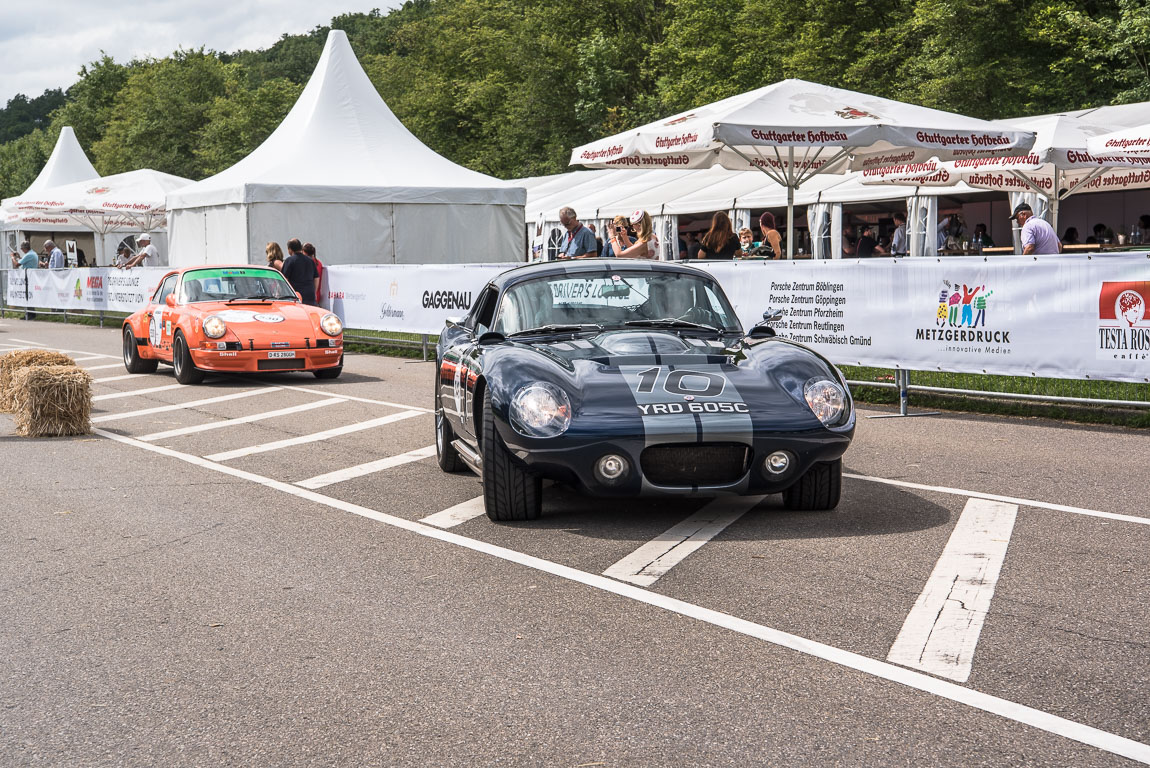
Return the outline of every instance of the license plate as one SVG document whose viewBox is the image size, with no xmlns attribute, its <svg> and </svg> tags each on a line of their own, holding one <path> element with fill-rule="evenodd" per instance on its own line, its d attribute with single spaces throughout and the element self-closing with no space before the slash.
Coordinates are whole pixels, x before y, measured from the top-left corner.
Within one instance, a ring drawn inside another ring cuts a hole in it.
<svg viewBox="0 0 1150 768">
<path fill-rule="evenodd" d="M 295 358 L 296 356 L 295 351 L 271 351 L 267 354 L 269 359 L 282 358 Z"/>
</svg>

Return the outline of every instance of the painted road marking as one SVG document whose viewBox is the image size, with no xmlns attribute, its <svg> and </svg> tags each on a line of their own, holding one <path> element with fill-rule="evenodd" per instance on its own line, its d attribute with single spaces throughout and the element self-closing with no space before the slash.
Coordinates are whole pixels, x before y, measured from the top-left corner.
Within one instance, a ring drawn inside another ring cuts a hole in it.
<svg viewBox="0 0 1150 768">
<path fill-rule="evenodd" d="M 1046 509 L 1145 525 L 1150 525 L 1150 517 L 1140 517 L 1094 510 L 1021 498 L 1011 497 L 953 488 L 927 485 L 876 477 L 845 473 L 843 477 L 894 486 L 963 496 L 1043 509 Z"/>
<path fill-rule="evenodd" d="M 115 363 L 113 364 L 108 364 L 96 366 L 81 366 L 87 371 L 101 370 L 115 368 L 123 368 L 123 363 Z M 136 373 L 131 375 L 137 375 Z"/>
<path fill-rule="evenodd" d="M 461 503 L 442 511 L 421 519 L 419 522 L 434 526 L 443 529 L 454 527 L 485 514 L 484 498 L 480 496 Z"/>
<path fill-rule="evenodd" d="M 300 487 L 314 489 L 356 478 L 412 462 L 436 456 L 435 444 L 401 454 L 320 475 L 294 483 Z"/>
<path fill-rule="evenodd" d="M 158 413 L 191 408 L 242 398 L 279 391 L 278 387 L 269 386 L 225 395 L 177 404 L 168 405 L 121 413 L 114 413 L 97 416 L 90 419 L 94 423 L 102 423 L 115 420 L 126 419 Z"/>
<path fill-rule="evenodd" d="M 123 380 L 136 379 L 142 379 L 148 374 L 126 374 L 122 375 L 93 379 L 91 383 L 103 383 Z M 118 365 L 114 365 L 112 366 L 99 366 L 102 367 L 121 367 Z M 85 370 L 95 370 L 95 368 L 89 368 Z"/>
<path fill-rule="evenodd" d="M 714 500 L 692 515 L 605 570 L 603 575 L 641 586 L 650 586 L 675 566 L 697 550 L 763 500 L 765 496 L 722 497 Z"/>
<path fill-rule="evenodd" d="M 178 384 L 166 385 L 136 390 L 117 392 L 93 397 L 91 401 L 95 402 L 134 396 L 182 388 L 186 385 Z"/>
<path fill-rule="evenodd" d="M 950 538 L 925 587 L 908 616 L 887 657 L 889 661 L 964 683 L 970 676 L 975 649 L 995 590 L 1015 522 L 1019 506 L 981 499 L 969 499 Z"/>
<path fill-rule="evenodd" d="M 380 426 L 413 417 L 423 415 L 421 411 L 411 410 L 345 426 L 332 428 L 321 432 L 285 439 L 210 455 L 204 458 L 214 461 L 222 461 L 244 456 L 276 450 L 282 448 L 315 442 Z M 339 399 L 343 400 L 341 395 Z"/>
<path fill-rule="evenodd" d="M 1146 764 L 1150 764 L 1150 746 L 1115 734 L 913 670 L 824 644 L 603 576 L 583 571 L 428 525 L 394 516 L 266 477 L 114 433 L 95 429 L 97 435 L 226 475 L 239 478 L 318 504 L 359 516 L 425 537 L 484 554 L 731 631 L 958 703 Z"/>
<path fill-rule="evenodd" d="M 168 438 L 191 434 L 284 416 L 345 402 L 342 398 L 332 398 L 325 400 L 317 401 L 266 412 L 226 419 L 209 423 L 173 429 L 141 436 L 136 439 L 150 442 Z"/>
<path fill-rule="evenodd" d="M 347 395 L 341 393 L 337 395 L 356 402 L 380 405 L 407 410 L 414 410 L 426 413 L 434 413 L 433 409 L 410 405 Z M 320 389 L 314 389 L 305 387 L 281 385 L 283 389 L 321 395 L 331 395 L 334 393 Z"/>
<path fill-rule="evenodd" d="M 33 348 L 44 349 L 70 354 L 87 355 L 94 357 L 115 359 L 120 357 L 120 355 L 112 355 L 100 353 L 96 353 L 85 350 L 75 350 L 55 348 L 43 345 L 38 342 L 13 338 L 11 341 L 27 345 Z"/>
</svg>

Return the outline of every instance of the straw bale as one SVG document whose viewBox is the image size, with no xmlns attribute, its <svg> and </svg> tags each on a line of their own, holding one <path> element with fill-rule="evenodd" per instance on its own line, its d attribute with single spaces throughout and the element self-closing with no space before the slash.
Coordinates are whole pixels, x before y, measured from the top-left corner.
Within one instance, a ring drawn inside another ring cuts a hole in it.
<svg viewBox="0 0 1150 768">
<path fill-rule="evenodd" d="M 75 365 L 39 365 L 19 369 L 13 374 L 12 381 L 14 396 L 14 418 L 17 435 L 29 437 L 62 436 L 88 434 L 91 430 L 91 375 Z"/>
<path fill-rule="evenodd" d="M 0 412 L 6 412 L 10 413 L 14 411 L 13 394 L 13 372 L 21 368 L 36 365 L 60 365 L 75 366 L 75 362 L 69 357 L 61 353 L 47 350 L 32 349 L 13 351 L 0 356 Z"/>
</svg>

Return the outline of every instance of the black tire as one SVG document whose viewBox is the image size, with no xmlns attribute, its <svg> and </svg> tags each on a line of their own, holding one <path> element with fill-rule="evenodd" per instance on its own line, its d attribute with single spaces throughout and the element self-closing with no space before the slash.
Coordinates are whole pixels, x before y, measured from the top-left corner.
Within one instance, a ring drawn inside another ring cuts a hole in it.
<svg viewBox="0 0 1150 768">
<path fill-rule="evenodd" d="M 125 325 L 123 331 L 123 357 L 126 370 L 133 374 L 146 374 L 155 372 L 158 367 L 158 361 L 153 359 L 144 359 L 140 357 L 135 336 L 130 326 Z"/>
<path fill-rule="evenodd" d="M 173 342 L 173 365 L 177 381 L 182 384 L 193 385 L 202 382 L 205 376 L 205 372 L 197 368 L 192 359 L 185 339 L 182 333 L 177 330 Z"/>
<path fill-rule="evenodd" d="M 799 511 L 822 511 L 834 509 L 840 501 L 842 472 L 842 462 L 841 458 L 834 461 L 814 464 L 796 483 L 783 492 L 784 505 L 787 509 Z"/>
<path fill-rule="evenodd" d="M 332 367 L 313 371 L 314 376 L 318 379 L 336 379 L 341 375 L 343 367 L 343 355 L 341 354 L 338 365 Z"/>
<path fill-rule="evenodd" d="M 489 518 L 494 521 L 517 521 L 538 519 L 541 515 L 542 489 L 541 478 L 530 473 L 516 464 L 497 432 L 491 402 L 490 391 L 485 389 L 483 404 L 481 450 L 483 465 L 482 479 L 485 510 Z"/>
<path fill-rule="evenodd" d="M 438 463 L 442 471 L 449 473 L 459 472 L 467 468 L 460 457 L 458 452 L 451 444 L 455 437 L 454 432 L 443 411 L 440 392 L 439 365 L 436 365 L 435 425 L 435 441 Z"/>
</svg>

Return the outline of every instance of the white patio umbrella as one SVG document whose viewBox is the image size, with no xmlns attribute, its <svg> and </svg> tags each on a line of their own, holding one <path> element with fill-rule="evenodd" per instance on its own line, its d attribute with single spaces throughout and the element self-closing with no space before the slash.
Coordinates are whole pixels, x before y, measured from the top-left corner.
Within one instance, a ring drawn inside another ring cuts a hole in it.
<svg viewBox="0 0 1150 768">
<path fill-rule="evenodd" d="M 1005 150 L 1022 153 L 1035 141 L 1033 132 L 1008 128 L 973 118 L 809 82 L 791 79 L 720 101 L 573 149 L 570 164 L 594 167 L 697 168 L 717 165 L 734 170 L 759 170 L 787 189 L 788 257 L 793 257 L 794 238 L 793 207 L 795 190 L 817 173 L 835 173 L 938 158 L 987 156 Z"/>
<path fill-rule="evenodd" d="M 1119 130 L 1092 137 L 1087 142 L 1087 149 L 1092 154 L 1113 154 L 1118 153 L 1130 155 L 1150 155 L 1150 124 L 1147 124 Z"/>
<path fill-rule="evenodd" d="M 148 169 L 134 171 L 43 189 L 4 201 L 16 220 L 44 217 L 84 227 L 102 235 L 115 231 L 135 230 L 150 231 L 167 225 L 166 195 L 170 192 L 190 184 L 192 180 Z M 97 263 L 103 262 L 103 239 L 97 237 Z"/>
<path fill-rule="evenodd" d="M 1033 192 L 1046 199 L 1050 208 L 1050 223 L 1057 231 L 1059 203 L 1077 192 L 1106 189 L 1130 189 L 1150 187 L 1150 156 L 1138 157 L 1125 154 L 1096 155 L 1088 151 L 1090 140 L 1108 133 L 1108 127 L 1091 123 L 1076 117 L 1064 115 L 1043 116 L 994 121 L 1003 127 L 1036 132 L 1036 142 L 1026 154 L 978 158 L 963 158 L 945 162 L 937 161 L 862 171 L 863 183 L 913 183 L 923 186 L 949 186 L 962 182 L 979 189 L 1012 192 Z"/>
</svg>

